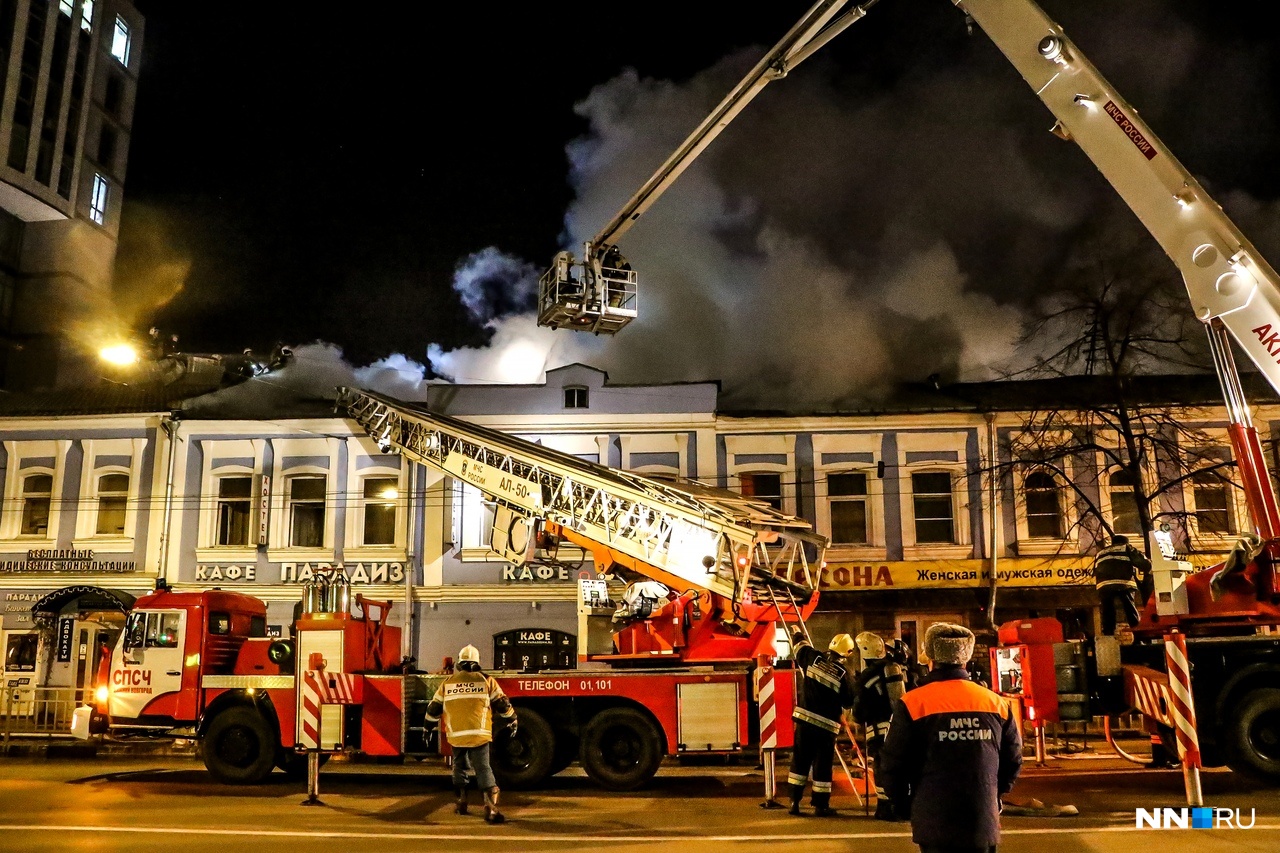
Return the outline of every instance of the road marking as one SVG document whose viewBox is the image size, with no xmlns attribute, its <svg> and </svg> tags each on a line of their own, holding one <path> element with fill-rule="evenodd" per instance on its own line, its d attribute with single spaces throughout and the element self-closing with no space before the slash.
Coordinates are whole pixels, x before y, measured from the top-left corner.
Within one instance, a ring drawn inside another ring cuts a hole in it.
<svg viewBox="0 0 1280 853">
<path fill-rule="evenodd" d="M 291 838 L 404 839 L 427 841 L 451 841 L 492 842 L 628 844 L 645 843 L 664 843 L 676 839 L 704 842 L 771 842 L 910 838 L 910 832 L 865 832 L 818 834 L 755 835 L 652 835 L 555 835 L 547 834 L 525 835 L 496 834 L 487 839 L 477 837 L 475 833 L 385 832 L 330 830 L 307 830 L 226 829 L 183 827 L 128 827 L 69 825 L 36 825 L 0 824 L 0 831 L 162 834 Z M 1131 826 L 1016 828 L 1002 830 L 1002 836 L 1109 833 L 1153 833 L 1165 831 Z M 1280 824 L 1255 826 L 1252 831 L 1280 830 Z"/>
</svg>

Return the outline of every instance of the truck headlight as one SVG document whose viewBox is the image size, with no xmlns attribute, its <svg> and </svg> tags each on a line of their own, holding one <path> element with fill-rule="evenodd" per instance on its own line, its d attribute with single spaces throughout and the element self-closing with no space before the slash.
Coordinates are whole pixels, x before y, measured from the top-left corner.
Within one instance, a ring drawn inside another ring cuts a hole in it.
<svg viewBox="0 0 1280 853">
<path fill-rule="evenodd" d="M 110 689 L 104 685 L 98 687 L 95 692 L 95 697 L 98 703 L 102 704 L 107 702 L 110 695 Z"/>
</svg>

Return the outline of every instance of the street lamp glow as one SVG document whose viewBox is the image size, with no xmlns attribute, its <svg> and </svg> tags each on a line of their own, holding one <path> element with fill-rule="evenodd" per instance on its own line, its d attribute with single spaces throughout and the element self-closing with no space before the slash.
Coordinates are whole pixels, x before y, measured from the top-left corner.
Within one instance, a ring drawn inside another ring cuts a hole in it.
<svg viewBox="0 0 1280 853">
<path fill-rule="evenodd" d="M 127 366 L 138 362 L 138 353 L 130 344 L 120 343 L 104 347 L 100 350 L 99 355 L 102 360 L 111 364 L 121 366 Z"/>
</svg>

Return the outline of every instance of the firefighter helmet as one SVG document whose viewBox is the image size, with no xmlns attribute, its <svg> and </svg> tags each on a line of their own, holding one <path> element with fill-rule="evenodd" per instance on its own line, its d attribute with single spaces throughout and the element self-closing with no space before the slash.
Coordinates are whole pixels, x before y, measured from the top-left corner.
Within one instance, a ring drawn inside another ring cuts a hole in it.
<svg viewBox="0 0 1280 853">
<path fill-rule="evenodd" d="M 880 659 L 886 657 L 886 644 L 881 636 L 869 631 L 864 631 L 857 635 L 856 644 L 862 659 L 867 660 Z"/>
<path fill-rule="evenodd" d="M 853 639 L 846 633 L 842 633 L 834 636 L 830 642 L 829 646 L 829 650 L 837 652 L 840 656 L 845 656 L 851 653 L 855 646 Z"/>
<path fill-rule="evenodd" d="M 459 653 L 459 662 L 472 662 L 479 663 L 480 659 L 479 650 L 475 647 L 471 645 L 466 645 Z"/>
</svg>

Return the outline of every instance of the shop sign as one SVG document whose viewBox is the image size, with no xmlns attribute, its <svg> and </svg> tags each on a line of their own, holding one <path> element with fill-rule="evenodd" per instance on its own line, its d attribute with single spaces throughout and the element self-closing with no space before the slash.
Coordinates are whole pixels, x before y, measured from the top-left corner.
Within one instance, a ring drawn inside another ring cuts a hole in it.
<svg viewBox="0 0 1280 853">
<path fill-rule="evenodd" d="M 301 584 L 311 579 L 318 572 L 330 572 L 341 569 L 352 584 L 403 584 L 405 576 L 403 564 L 399 562 L 350 564 L 322 562 L 316 564 L 287 562 L 279 564 L 279 582 L 285 584 Z M 197 564 L 195 568 L 195 580 L 202 582 L 226 581 L 255 583 L 259 581 L 259 567 L 255 564 L 237 564 L 229 565 Z"/>
<path fill-rule="evenodd" d="M 132 573 L 138 571 L 136 560 L 102 560 L 96 559 L 93 551 L 85 549 L 37 549 L 28 551 L 25 560 L 7 560 L 0 562 L 0 572 L 25 573 L 109 574 L 114 573 Z"/>
<path fill-rule="evenodd" d="M 48 591 L 16 591 L 4 593 L 3 619 L 3 627 L 13 629 L 19 629 L 31 626 L 33 622 L 31 610 L 32 605 L 39 601 Z"/>
<path fill-rule="evenodd" d="M 561 582 L 566 583 L 576 580 L 569 568 L 561 566 L 537 565 L 526 564 L 521 566 L 507 565 L 502 566 L 501 578 L 502 582 Z"/>
<path fill-rule="evenodd" d="M 268 542 L 271 489 L 270 491 L 271 476 L 263 474 L 260 479 L 258 517 L 259 521 L 257 541 L 258 546 L 266 546 Z"/>
<path fill-rule="evenodd" d="M 842 591 L 912 589 L 964 589 L 988 587 L 991 581 L 989 565 L 984 560 L 955 560 L 951 561 L 892 561 L 868 563 L 854 562 L 832 562 L 822 569 L 821 588 Z M 1041 559 L 1010 559 L 1000 561 L 996 574 L 997 584 L 1002 587 L 1093 586 L 1092 566 L 1077 559 L 1049 561 Z"/>
<path fill-rule="evenodd" d="M 56 663 L 67 663 L 71 661 L 75 620 L 74 618 L 63 617 L 58 619 L 56 650 Z"/>
</svg>

